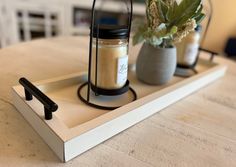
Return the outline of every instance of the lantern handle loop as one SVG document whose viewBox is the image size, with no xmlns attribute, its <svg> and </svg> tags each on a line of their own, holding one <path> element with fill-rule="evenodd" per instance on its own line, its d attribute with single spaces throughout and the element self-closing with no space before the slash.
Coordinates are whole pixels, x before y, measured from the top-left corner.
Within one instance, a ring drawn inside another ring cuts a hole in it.
<svg viewBox="0 0 236 167">
<path fill-rule="evenodd" d="M 91 74 L 92 58 L 92 51 L 93 37 L 94 31 L 93 33 L 95 21 L 95 9 L 96 1 L 98 0 L 93 0 L 91 15 L 90 33 L 89 52 L 89 56 L 88 73 L 88 81 L 87 98 L 88 103 L 90 100 L 90 96 L 91 80 Z M 128 17 L 129 15 L 128 22 L 128 43 L 129 43 L 131 28 L 132 21 L 133 9 L 133 0 L 128 0 L 130 1 L 130 11 L 128 10 Z M 96 62 L 97 60 L 97 53 L 96 55 Z M 97 37 L 95 38 L 98 38 L 98 34 L 97 32 Z M 97 42 L 96 40 L 96 46 L 97 44 L 98 40 Z M 127 10 L 128 9 L 129 9 L 128 7 Z M 98 26 L 97 27 L 98 29 Z M 97 65 L 96 66 L 97 68 Z"/>
</svg>

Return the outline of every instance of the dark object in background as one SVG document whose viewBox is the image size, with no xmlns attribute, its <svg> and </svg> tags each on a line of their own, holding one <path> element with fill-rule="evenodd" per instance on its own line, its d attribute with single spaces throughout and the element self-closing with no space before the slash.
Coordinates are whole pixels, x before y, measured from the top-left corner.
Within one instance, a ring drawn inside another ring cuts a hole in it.
<svg viewBox="0 0 236 167">
<path fill-rule="evenodd" d="M 225 49 L 225 53 L 226 53 L 228 57 L 235 56 L 236 58 L 236 38 L 230 38 L 227 42 Z"/>
</svg>

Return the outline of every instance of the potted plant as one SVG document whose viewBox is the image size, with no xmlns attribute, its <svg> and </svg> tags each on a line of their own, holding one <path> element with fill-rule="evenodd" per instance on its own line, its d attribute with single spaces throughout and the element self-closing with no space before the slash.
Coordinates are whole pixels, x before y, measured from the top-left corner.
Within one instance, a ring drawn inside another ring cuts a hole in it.
<svg viewBox="0 0 236 167">
<path fill-rule="evenodd" d="M 197 25 L 202 21 L 205 16 L 202 12 L 202 4 L 201 0 L 182 0 L 180 3 L 175 0 L 146 0 L 146 22 L 141 24 L 136 27 L 136 31 L 133 40 L 133 44 L 135 45 L 139 43 L 144 42 L 142 47 L 139 53 L 136 64 L 136 72 L 138 79 L 146 83 L 150 84 L 159 85 L 167 83 L 173 76 L 176 66 L 176 49 L 174 43 L 180 42 L 184 37 L 194 30 Z"/>
</svg>

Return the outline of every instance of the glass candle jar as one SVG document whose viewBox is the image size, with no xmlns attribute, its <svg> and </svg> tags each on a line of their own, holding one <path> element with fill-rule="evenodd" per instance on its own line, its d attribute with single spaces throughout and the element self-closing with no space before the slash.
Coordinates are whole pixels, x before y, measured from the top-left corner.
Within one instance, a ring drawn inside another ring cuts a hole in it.
<svg viewBox="0 0 236 167">
<path fill-rule="evenodd" d="M 199 26 L 195 29 L 196 30 L 192 32 L 183 39 L 182 42 L 176 45 L 177 47 L 177 59 L 178 65 L 182 65 L 191 67 L 192 66 L 194 65 L 197 59 L 199 46 L 200 45 L 201 31 L 201 27 Z"/>
<path fill-rule="evenodd" d="M 107 26 L 99 27 L 99 29 L 94 31 L 93 38 L 92 62 L 91 79 L 91 83 L 99 88 L 108 90 L 119 89 L 123 87 L 127 83 L 128 65 L 128 29 L 121 27 Z"/>
</svg>

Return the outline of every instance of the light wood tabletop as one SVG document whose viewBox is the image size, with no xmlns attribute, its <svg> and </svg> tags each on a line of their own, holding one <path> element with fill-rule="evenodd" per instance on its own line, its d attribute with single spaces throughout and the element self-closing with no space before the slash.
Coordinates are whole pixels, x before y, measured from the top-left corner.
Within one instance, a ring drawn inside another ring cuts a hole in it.
<svg viewBox="0 0 236 167">
<path fill-rule="evenodd" d="M 0 167 L 58 167 L 62 166 L 68 167 L 87 166 L 92 167 L 99 166 L 108 167 L 115 166 L 122 167 L 126 166 L 139 167 L 173 166 L 184 167 L 196 166 L 203 167 L 225 167 L 236 166 L 236 63 L 218 56 L 214 61 L 228 65 L 228 70 L 225 76 L 219 80 L 149 118 L 121 133 L 72 160 L 64 164 L 62 163 L 34 130 L 24 119 L 12 104 L 11 87 L 18 84 L 18 79 L 23 76 L 32 81 L 42 80 L 87 70 L 88 54 L 88 37 L 62 37 L 58 38 L 43 40 L 37 40 L 32 42 L 20 44 L 0 50 Z M 140 46 L 132 47 L 130 51 L 131 55 L 130 62 L 134 61 L 136 56 L 139 51 Z"/>
</svg>

